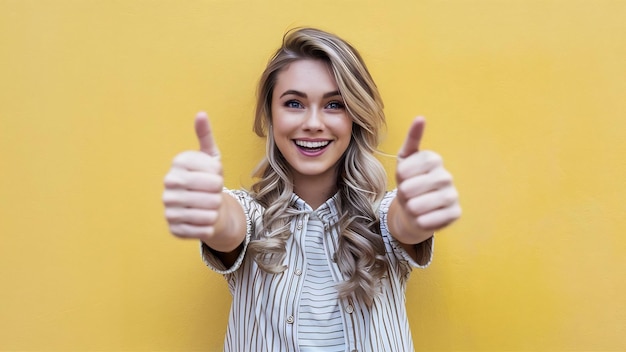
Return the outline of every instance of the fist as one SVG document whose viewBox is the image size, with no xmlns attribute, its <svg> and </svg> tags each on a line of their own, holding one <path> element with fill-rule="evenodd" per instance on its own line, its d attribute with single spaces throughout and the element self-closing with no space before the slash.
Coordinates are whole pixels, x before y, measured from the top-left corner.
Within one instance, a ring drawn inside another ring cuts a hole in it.
<svg viewBox="0 0 626 352">
<path fill-rule="evenodd" d="M 214 227 L 217 222 L 219 211 L 223 201 L 223 181 L 222 166 L 218 149 L 213 138 L 208 118 L 206 114 L 202 112 L 197 114 L 195 121 L 195 129 L 200 148 L 200 151 L 188 151 L 181 153 L 174 158 L 171 168 L 165 177 L 164 184 L 165 188 L 162 199 L 165 207 L 165 216 L 169 225 L 169 231 L 177 237 L 204 239 L 210 238 L 214 233 Z"/>
<path fill-rule="evenodd" d="M 419 117 L 413 121 L 406 139 L 398 154 L 398 160 L 396 172 L 397 192 L 397 198 L 407 220 L 412 224 L 426 230 L 438 230 L 448 225 L 460 217 L 461 209 L 458 200 L 458 194 L 451 175 L 444 167 L 442 158 L 437 154 L 431 151 L 420 151 L 419 147 L 424 132 L 425 122 L 423 118 Z"/>
</svg>

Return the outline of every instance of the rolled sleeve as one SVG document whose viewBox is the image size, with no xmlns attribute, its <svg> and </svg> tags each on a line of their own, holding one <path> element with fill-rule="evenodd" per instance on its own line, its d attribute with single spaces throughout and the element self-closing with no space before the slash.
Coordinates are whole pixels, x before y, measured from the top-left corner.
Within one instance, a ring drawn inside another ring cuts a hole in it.
<svg viewBox="0 0 626 352">
<path fill-rule="evenodd" d="M 387 192 L 380 204 L 380 225 L 382 234 L 387 247 L 401 260 L 409 264 L 413 268 L 425 268 L 429 266 L 433 258 L 434 242 L 434 236 L 425 241 L 422 242 L 415 245 L 418 254 L 418 258 L 422 258 L 422 262 L 415 261 L 403 247 L 399 241 L 393 237 L 389 230 L 387 221 L 388 219 L 388 213 L 391 203 L 396 196 L 397 190 L 394 189 L 393 191 Z"/>
<path fill-rule="evenodd" d="M 235 198 L 241 205 L 243 207 L 246 218 L 246 235 L 242 245 L 241 251 L 234 264 L 227 268 L 216 255 L 214 250 L 204 243 L 201 242 L 200 248 L 202 259 L 207 267 L 216 272 L 223 275 L 230 274 L 240 268 L 244 260 L 248 245 L 250 242 L 252 231 L 252 221 L 250 217 L 250 210 L 252 199 L 247 192 L 240 190 L 232 190 L 224 189 L 224 193 Z"/>
</svg>

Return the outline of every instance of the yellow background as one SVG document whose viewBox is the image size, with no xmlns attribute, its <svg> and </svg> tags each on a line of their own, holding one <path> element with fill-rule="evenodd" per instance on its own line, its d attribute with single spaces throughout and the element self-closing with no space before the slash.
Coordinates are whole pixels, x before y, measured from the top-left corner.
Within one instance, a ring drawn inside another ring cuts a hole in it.
<svg viewBox="0 0 626 352">
<path fill-rule="evenodd" d="M 182 1 L 0 0 L 0 350 L 88 351 L 221 350 L 230 300 L 224 280 L 201 265 L 197 243 L 175 239 L 167 233 L 161 202 L 162 179 L 175 153 L 196 147 L 192 123 L 196 110 L 208 110 L 223 154 L 227 187 L 249 185 L 249 174 L 263 152 L 263 143 L 250 132 L 255 84 L 269 56 L 279 44 L 284 31 L 295 26 L 310 25 L 333 31 L 352 42 L 363 54 L 385 98 L 389 129 L 380 150 L 393 154 L 398 150 L 412 117 L 421 113 L 428 118 L 424 147 L 442 153 L 460 191 L 464 218 L 437 236 L 435 261 L 428 270 L 414 272 L 408 292 L 408 307 L 417 350 L 428 351 L 569 350 L 626 351 L 626 137 L 626 1 Z M 393 159 L 382 158 L 392 174 Z"/>
</svg>

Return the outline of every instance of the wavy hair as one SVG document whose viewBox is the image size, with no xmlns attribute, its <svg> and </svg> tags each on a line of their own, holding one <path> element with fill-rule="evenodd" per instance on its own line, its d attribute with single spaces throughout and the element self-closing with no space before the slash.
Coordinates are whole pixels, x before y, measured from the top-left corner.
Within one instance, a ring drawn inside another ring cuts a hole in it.
<svg viewBox="0 0 626 352">
<path fill-rule="evenodd" d="M 351 141 L 345 153 L 339 162 L 337 178 L 339 219 L 336 226 L 339 237 L 335 260 L 346 280 L 337 286 L 339 297 L 346 298 L 353 294 L 370 305 L 377 293 L 381 278 L 385 275 L 389 265 L 385 256 L 385 248 L 380 232 L 380 221 L 377 210 L 386 189 L 386 174 L 381 164 L 374 156 L 379 140 L 379 132 L 385 125 L 382 100 L 376 86 L 359 53 L 348 43 L 335 35 L 314 28 L 299 28 L 287 32 L 280 47 L 270 60 L 260 79 L 257 91 L 257 103 L 253 130 L 258 136 L 267 137 L 266 156 L 256 168 L 254 175 L 258 180 L 252 186 L 252 196 L 266 208 L 263 217 L 263 225 L 249 245 L 249 250 L 260 268 L 271 273 L 280 273 L 286 269 L 282 264 L 286 256 L 286 242 L 291 234 L 290 225 L 292 217 L 298 213 L 290 202 L 294 189 L 289 165 L 276 146 L 271 127 L 272 114 L 271 110 L 272 96 L 278 74 L 294 61 L 306 59 L 322 60 L 329 65 L 336 81 L 347 111 L 353 122 Z"/>
</svg>

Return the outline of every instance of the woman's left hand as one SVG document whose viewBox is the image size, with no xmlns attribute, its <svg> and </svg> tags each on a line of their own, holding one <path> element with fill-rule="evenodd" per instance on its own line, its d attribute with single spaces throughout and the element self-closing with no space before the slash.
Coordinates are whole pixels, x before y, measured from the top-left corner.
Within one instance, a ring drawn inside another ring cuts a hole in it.
<svg viewBox="0 0 626 352">
<path fill-rule="evenodd" d="M 425 121 L 421 116 L 413 121 L 406 139 L 398 154 L 398 161 L 396 170 L 397 198 L 405 216 L 405 221 L 414 226 L 427 230 L 438 230 L 450 224 L 460 217 L 461 209 L 458 199 L 458 193 L 453 183 L 452 175 L 444 168 L 441 156 L 431 151 L 420 151 L 419 148 L 425 125 Z"/>
</svg>

